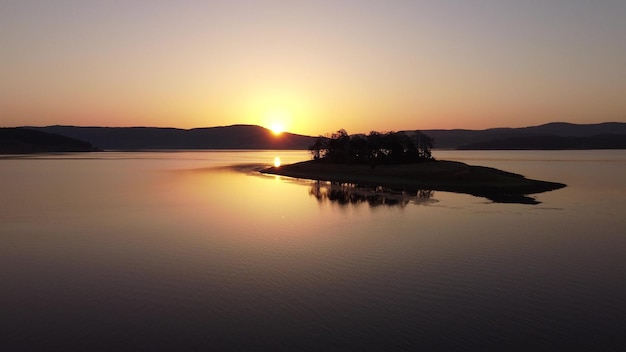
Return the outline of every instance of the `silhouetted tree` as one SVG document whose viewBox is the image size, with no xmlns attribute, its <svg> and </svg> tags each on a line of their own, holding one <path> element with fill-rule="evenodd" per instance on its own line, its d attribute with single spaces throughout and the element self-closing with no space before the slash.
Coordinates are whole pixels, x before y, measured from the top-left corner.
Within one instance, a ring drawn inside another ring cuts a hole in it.
<svg viewBox="0 0 626 352">
<path fill-rule="evenodd" d="M 360 135 L 350 136 L 345 130 L 341 129 L 327 137 L 320 136 L 309 148 L 314 160 L 323 160 L 331 162 L 352 163 L 369 163 L 373 166 L 377 163 L 403 163 L 424 161 L 432 159 L 431 149 L 433 145 L 433 139 L 420 132 L 415 132 L 413 138 L 402 132 L 390 132 L 383 134 L 372 130 L 368 136 Z"/>
<path fill-rule="evenodd" d="M 314 160 L 317 160 L 322 158 L 325 157 L 327 149 L 328 139 L 328 138 L 321 136 L 319 136 L 316 140 L 313 145 L 309 146 L 309 148 L 308 148 L 311 153 Z"/>
<path fill-rule="evenodd" d="M 366 137 L 360 135 L 356 135 L 351 137 L 349 142 L 351 154 L 354 162 L 366 162 L 368 159 L 368 143 Z"/>
<path fill-rule="evenodd" d="M 415 141 L 420 158 L 427 159 L 432 159 L 431 149 L 433 148 L 434 144 L 434 140 L 430 137 L 419 131 L 415 131 Z"/>
<path fill-rule="evenodd" d="M 343 128 L 331 135 L 328 141 L 327 152 L 325 157 L 332 161 L 341 162 L 346 162 L 351 161 L 352 157 L 350 147 L 350 137 L 347 132 Z"/>
</svg>

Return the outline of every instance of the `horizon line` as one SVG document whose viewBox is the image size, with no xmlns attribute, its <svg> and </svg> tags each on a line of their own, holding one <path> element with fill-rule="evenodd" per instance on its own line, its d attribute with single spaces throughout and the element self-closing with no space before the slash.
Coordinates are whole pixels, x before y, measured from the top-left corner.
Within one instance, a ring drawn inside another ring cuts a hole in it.
<svg viewBox="0 0 626 352">
<path fill-rule="evenodd" d="M 235 123 L 236 124 L 227 125 L 207 126 L 187 128 L 175 127 L 151 126 L 106 126 L 86 125 L 88 126 L 59 124 L 40 126 L 25 125 L 17 126 L 2 126 L 1 128 L 37 128 L 60 127 L 93 128 L 141 128 L 164 129 L 185 130 L 187 131 L 199 129 L 224 128 L 231 127 L 258 127 L 271 132 L 271 129 L 267 127 L 255 124 Z M 583 126 L 613 124 L 626 124 L 626 122 L 614 121 L 610 121 L 595 123 L 575 123 L 563 121 L 556 121 L 543 124 L 519 127 L 509 127 L 507 126 L 493 127 L 481 129 L 459 128 L 447 128 L 409 129 L 383 131 L 387 132 L 420 131 L 453 131 L 457 130 L 474 131 L 482 131 L 496 129 L 519 129 L 545 126 L 547 125 L 562 124 Z M 296 133 L 288 131 L 281 132 L 294 135 L 309 136 L 313 136 L 300 133 Z M 361 134 L 365 132 L 352 133 L 355 134 Z M 330 133 L 336 131 L 336 130 L 327 132 Z"/>
</svg>

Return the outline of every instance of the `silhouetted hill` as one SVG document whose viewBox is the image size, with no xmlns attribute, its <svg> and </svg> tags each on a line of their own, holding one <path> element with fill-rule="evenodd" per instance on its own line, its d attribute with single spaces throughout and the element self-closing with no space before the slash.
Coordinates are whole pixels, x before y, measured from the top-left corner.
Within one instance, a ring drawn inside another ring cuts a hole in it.
<svg viewBox="0 0 626 352">
<path fill-rule="evenodd" d="M 145 127 L 91 127 L 57 126 L 40 127 L 34 128 L 41 131 L 52 132 L 71 137 L 85 140 L 102 149 L 113 150 L 139 150 L 162 149 L 307 149 L 314 141 L 313 137 L 287 133 L 276 136 L 269 130 L 259 126 L 249 125 L 234 125 L 232 126 L 186 129 Z"/>
<path fill-rule="evenodd" d="M 458 149 L 467 150 L 562 150 L 605 149 L 626 149 L 626 135 L 604 134 L 587 137 L 567 137 L 552 135 L 543 135 L 535 136 L 517 137 L 480 142 L 459 146 Z"/>
<path fill-rule="evenodd" d="M 54 133 L 86 141 L 99 148 L 111 150 L 185 149 L 306 149 L 315 142 L 315 137 L 287 133 L 277 136 L 263 127 L 251 125 L 233 125 L 233 126 L 186 129 L 145 127 L 86 127 L 64 126 L 32 127 L 32 129 Z M 544 125 L 520 128 L 497 128 L 482 130 L 422 130 L 423 133 L 434 139 L 434 147 L 440 149 L 474 148 L 483 149 L 619 149 L 624 148 L 623 141 L 626 135 L 626 123 L 608 122 L 609 123 L 591 124 L 552 123 Z M 404 131 L 410 134 L 415 131 Z"/>
<path fill-rule="evenodd" d="M 454 149 L 461 147 L 467 149 L 471 146 L 487 142 L 491 147 L 487 148 L 486 145 L 480 149 L 499 149 L 505 146 L 495 142 L 509 140 L 506 144 L 506 149 L 555 149 L 553 145 L 560 143 L 543 139 L 547 136 L 562 137 L 573 137 L 588 138 L 595 137 L 590 140 L 585 141 L 581 139 L 576 142 L 569 142 L 577 147 L 557 149 L 598 149 L 593 146 L 585 147 L 589 142 L 597 146 L 601 138 L 593 136 L 611 135 L 626 136 L 626 123 L 612 122 L 592 124 L 550 123 L 544 125 L 520 128 L 495 128 L 483 130 L 465 130 L 461 129 L 447 130 L 422 130 L 422 132 L 435 140 L 435 148 Z M 619 137 L 608 137 L 611 142 L 607 142 L 605 148 L 623 148 Z M 569 143 L 563 142 L 563 146 Z"/>
<path fill-rule="evenodd" d="M 19 128 L 0 128 L 0 154 L 19 154 L 34 153 L 57 152 L 76 152 L 95 151 L 96 149 L 89 143 L 62 135 L 33 130 L 26 128 L 17 127 Z"/>
</svg>

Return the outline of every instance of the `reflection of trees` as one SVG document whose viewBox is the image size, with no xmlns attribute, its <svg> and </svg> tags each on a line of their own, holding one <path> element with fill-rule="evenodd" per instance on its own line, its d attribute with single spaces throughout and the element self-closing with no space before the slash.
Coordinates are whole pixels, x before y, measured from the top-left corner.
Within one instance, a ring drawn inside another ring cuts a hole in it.
<svg viewBox="0 0 626 352">
<path fill-rule="evenodd" d="M 403 207 L 410 203 L 419 204 L 429 204 L 437 201 L 432 198 L 435 192 L 431 190 L 403 191 L 396 191 L 382 187 L 366 187 L 348 183 L 342 183 L 317 181 L 310 185 L 309 194 L 313 196 L 320 202 L 328 201 L 337 203 L 343 206 L 365 203 L 372 207 L 383 205 Z"/>
</svg>

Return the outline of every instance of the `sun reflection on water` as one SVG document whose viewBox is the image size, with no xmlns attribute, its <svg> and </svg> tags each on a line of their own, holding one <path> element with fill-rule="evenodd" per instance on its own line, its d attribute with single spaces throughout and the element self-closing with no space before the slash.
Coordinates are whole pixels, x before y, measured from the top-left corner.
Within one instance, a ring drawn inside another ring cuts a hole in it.
<svg viewBox="0 0 626 352">
<path fill-rule="evenodd" d="M 281 161 L 280 156 L 279 158 L 278 156 L 274 158 L 274 167 L 278 167 L 281 166 Z"/>
</svg>

